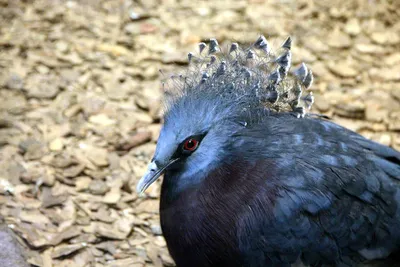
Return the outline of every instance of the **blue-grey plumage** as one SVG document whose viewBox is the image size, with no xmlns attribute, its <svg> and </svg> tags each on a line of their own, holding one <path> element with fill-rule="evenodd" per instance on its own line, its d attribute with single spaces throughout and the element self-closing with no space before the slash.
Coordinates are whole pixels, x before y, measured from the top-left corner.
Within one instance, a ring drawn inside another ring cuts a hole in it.
<svg viewBox="0 0 400 267">
<path fill-rule="evenodd" d="M 261 53 L 252 52 L 249 59 L 249 50 L 240 50 L 236 44 L 229 55 L 216 56 L 220 51 L 217 40 L 212 40 L 210 50 L 214 57 L 212 65 L 201 60 L 194 65 L 198 71 L 189 71 L 175 94 L 169 100 L 155 154 L 147 172 L 138 184 L 138 191 L 142 192 L 163 173 L 164 175 L 160 203 L 161 226 L 170 252 L 178 266 L 289 266 L 300 261 L 311 266 L 354 266 L 358 263 L 373 260 L 384 260 L 400 249 L 400 152 L 371 141 L 334 123 L 305 113 L 313 99 L 309 95 L 302 104 L 300 95 L 310 87 L 313 73 L 303 65 L 293 74 L 289 72 L 290 56 L 273 56 L 265 38 L 261 37 L 250 49 Z M 282 47 L 284 55 L 288 55 L 291 42 L 288 38 Z M 268 96 L 276 94 L 272 102 Z"/>
</svg>

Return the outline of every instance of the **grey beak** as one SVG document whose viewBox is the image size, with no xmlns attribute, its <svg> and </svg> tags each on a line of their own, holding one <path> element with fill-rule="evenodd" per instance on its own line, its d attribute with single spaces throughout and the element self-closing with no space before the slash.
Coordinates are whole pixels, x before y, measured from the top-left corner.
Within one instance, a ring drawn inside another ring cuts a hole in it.
<svg viewBox="0 0 400 267">
<path fill-rule="evenodd" d="M 165 169 L 178 160 L 179 159 L 174 159 L 170 161 L 164 166 L 157 166 L 157 165 L 154 160 L 149 164 L 148 169 L 146 172 L 139 181 L 137 185 L 136 190 L 138 194 L 141 194 L 153 183 L 162 175 L 165 170 Z"/>
</svg>

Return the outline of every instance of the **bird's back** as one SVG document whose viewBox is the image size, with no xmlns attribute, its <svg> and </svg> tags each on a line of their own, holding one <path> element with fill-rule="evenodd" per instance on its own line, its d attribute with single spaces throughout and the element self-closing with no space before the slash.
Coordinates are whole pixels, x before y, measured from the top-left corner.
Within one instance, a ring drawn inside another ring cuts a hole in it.
<svg viewBox="0 0 400 267">
<path fill-rule="evenodd" d="M 386 257 L 400 247 L 400 153 L 366 139 L 331 122 L 313 118 L 299 119 L 289 114 L 272 114 L 262 122 L 245 127 L 235 134 L 241 135 L 242 142 L 237 144 L 239 151 L 210 173 L 202 185 L 188 190 L 171 200 L 168 195 L 168 184 L 164 182 L 161 203 L 161 217 L 163 229 L 172 255 L 178 260 L 178 266 L 288 266 L 299 259 L 312 266 L 330 265 L 337 266 L 353 266 L 357 263 Z M 173 173 L 167 173 L 165 180 L 173 180 Z"/>
<path fill-rule="evenodd" d="M 317 265 L 321 262 L 335 264 L 340 262 L 352 266 L 357 262 L 367 259 L 384 258 L 400 246 L 400 153 L 366 139 L 333 123 L 314 119 L 302 120 L 286 119 L 281 115 L 268 121 L 268 127 L 274 134 L 272 138 L 266 138 L 269 144 L 266 157 L 278 157 L 276 175 L 282 181 L 275 207 L 275 217 L 277 224 L 265 236 L 276 236 L 275 243 L 269 238 L 268 245 L 283 251 L 294 251 L 287 259 L 299 251 L 305 263 Z M 248 239 L 250 244 L 259 234 L 255 231 L 255 235 Z M 265 228 L 261 224 L 260 229 Z"/>
</svg>

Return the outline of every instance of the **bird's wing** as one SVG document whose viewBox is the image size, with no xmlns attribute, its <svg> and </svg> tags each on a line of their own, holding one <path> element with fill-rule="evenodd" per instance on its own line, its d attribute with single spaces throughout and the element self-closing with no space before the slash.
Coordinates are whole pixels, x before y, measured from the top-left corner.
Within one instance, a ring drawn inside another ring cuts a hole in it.
<svg viewBox="0 0 400 267">
<path fill-rule="evenodd" d="M 311 119 L 302 121 L 300 127 L 295 120 L 287 125 L 286 130 L 276 126 L 277 133 L 275 137 L 266 138 L 270 145 L 265 157 L 275 157 L 276 167 L 273 175 L 280 179 L 278 195 L 274 209 L 276 224 L 268 224 L 268 229 L 260 230 L 260 235 L 266 237 L 260 239 L 268 250 L 281 252 L 277 257 L 283 262 L 291 261 L 299 254 L 307 264 L 316 265 L 334 259 L 338 263 L 354 266 L 354 262 L 369 259 L 384 258 L 400 246 L 400 153 L 394 150 L 368 140 L 357 134 L 330 122 Z M 266 226 L 259 223 L 260 228 Z"/>
</svg>

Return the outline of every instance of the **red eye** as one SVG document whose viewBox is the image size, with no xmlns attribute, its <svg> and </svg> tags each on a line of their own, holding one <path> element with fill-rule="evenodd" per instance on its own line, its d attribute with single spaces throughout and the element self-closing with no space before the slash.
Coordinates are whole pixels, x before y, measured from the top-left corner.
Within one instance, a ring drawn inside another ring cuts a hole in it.
<svg viewBox="0 0 400 267">
<path fill-rule="evenodd" d="M 197 140 L 193 139 L 189 139 L 187 140 L 186 140 L 183 146 L 184 150 L 192 152 L 197 149 L 197 148 L 199 144 L 199 142 Z"/>
</svg>

